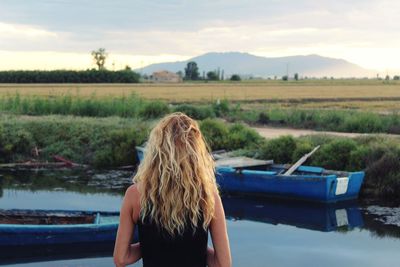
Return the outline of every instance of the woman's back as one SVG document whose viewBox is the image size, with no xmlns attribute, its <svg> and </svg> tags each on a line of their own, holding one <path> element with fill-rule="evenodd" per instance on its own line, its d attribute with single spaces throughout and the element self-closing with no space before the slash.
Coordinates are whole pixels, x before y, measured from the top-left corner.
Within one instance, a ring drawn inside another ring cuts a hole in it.
<svg viewBox="0 0 400 267">
<path fill-rule="evenodd" d="M 143 221 L 140 218 L 137 225 L 138 226 L 139 240 L 141 248 L 143 263 L 143 267 L 155 267 L 159 266 L 172 267 L 205 267 L 207 263 L 207 253 L 208 233 L 209 232 L 202 227 L 202 220 L 199 221 L 198 227 L 194 229 L 188 224 L 183 233 L 172 236 L 166 231 L 159 227 L 153 222 L 146 217 Z"/>
<path fill-rule="evenodd" d="M 133 179 L 135 185 L 128 188 L 121 207 L 120 220 L 114 252 L 116 266 L 124 266 L 128 263 L 132 263 L 142 256 L 144 267 L 181 267 L 230 266 L 230 255 L 223 209 L 215 178 L 215 163 L 209 152 L 197 122 L 182 113 L 174 113 L 163 118 L 151 131 L 146 147 L 146 151 Z M 130 245 L 134 225 L 138 226 L 140 242 Z M 208 231 L 209 229 L 215 250 L 207 247 Z"/>
</svg>

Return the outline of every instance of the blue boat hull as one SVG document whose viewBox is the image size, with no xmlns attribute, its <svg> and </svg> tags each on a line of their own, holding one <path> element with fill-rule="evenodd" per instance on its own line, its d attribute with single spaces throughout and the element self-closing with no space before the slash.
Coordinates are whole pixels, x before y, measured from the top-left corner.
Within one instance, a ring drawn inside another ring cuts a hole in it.
<svg viewBox="0 0 400 267">
<path fill-rule="evenodd" d="M 105 217 L 109 216 L 109 218 L 113 217 L 115 219 L 103 223 L 97 220 L 93 223 L 89 224 L 74 224 L 46 225 L 14 224 L 0 224 L 0 246 L 19 246 L 42 245 L 85 243 L 98 243 L 115 241 L 119 221 L 118 220 L 119 212 L 96 212 L 105 218 Z M 76 211 L 49 211 L 39 210 L 42 212 L 53 212 L 73 214 L 76 213 L 92 213 L 94 212 Z"/>
<path fill-rule="evenodd" d="M 362 185 L 365 173 L 361 171 L 357 172 L 326 171 L 324 168 L 309 166 L 300 166 L 293 175 L 286 176 L 279 174 L 284 172 L 285 168 L 283 165 L 273 165 L 271 166 L 264 166 L 265 170 L 247 169 L 237 169 L 229 167 L 217 167 L 216 172 L 216 180 L 221 190 L 226 192 L 257 195 L 299 199 L 322 202 L 334 202 L 355 199 L 357 198 Z M 145 149 L 142 147 L 136 147 L 139 160 L 143 160 Z"/>
<path fill-rule="evenodd" d="M 246 170 L 238 171 L 236 169 L 223 167 L 225 168 L 218 168 L 216 178 L 221 190 L 223 191 L 250 194 L 263 195 L 279 197 L 300 199 L 323 202 L 334 202 L 353 199 L 357 199 L 364 177 L 364 172 L 356 172 L 348 173 L 348 176 L 342 178 L 348 179 L 347 184 L 347 188 L 339 191 L 338 184 L 338 175 L 333 174 L 331 175 L 311 174 L 293 175 L 288 176 L 278 175 L 274 172 L 268 171 Z M 302 166 L 300 170 L 312 169 L 315 167 Z"/>
</svg>

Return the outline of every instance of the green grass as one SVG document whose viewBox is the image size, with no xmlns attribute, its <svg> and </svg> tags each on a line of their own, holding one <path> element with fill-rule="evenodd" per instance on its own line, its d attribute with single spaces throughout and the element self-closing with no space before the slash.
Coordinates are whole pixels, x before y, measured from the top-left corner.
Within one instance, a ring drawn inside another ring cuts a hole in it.
<svg viewBox="0 0 400 267">
<path fill-rule="evenodd" d="M 4 115 L 0 117 L 0 163 L 24 161 L 33 158 L 32 149 L 36 147 L 40 150 L 40 156 L 36 160 L 51 160 L 53 155 L 60 155 L 73 161 L 78 163 L 87 164 L 97 167 L 112 167 L 126 165 L 133 165 L 137 163 L 135 145 L 141 144 L 146 140 L 149 129 L 149 123 L 133 119 L 126 119 L 115 117 L 96 119 L 65 116 L 20 117 Z"/>
<path fill-rule="evenodd" d="M 219 117 L 231 122 L 244 122 L 252 124 L 265 124 L 276 126 L 343 132 L 368 133 L 385 133 L 400 134 L 400 113 L 380 114 L 374 112 L 350 110 L 308 109 L 282 108 L 263 106 L 253 109 L 243 108 L 240 103 L 233 103 L 227 100 L 200 104 L 185 104 L 169 105 L 163 101 L 143 99 L 134 94 L 120 97 L 99 98 L 94 95 L 90 98 L 84 98 L 68 94 L 63 96 L 46 97 L 34 96 L 22 96 L 18 94 L 0 97 L 0 112 L 22 115 L 54 115 L 52 114 L 98 117 L 116 116 L 125 118 L 152 119 L 161 117 L 168 113 L 175 111 L 183 112 L 196 119 L 203 120 L 203 119 Z"/>
</svg>

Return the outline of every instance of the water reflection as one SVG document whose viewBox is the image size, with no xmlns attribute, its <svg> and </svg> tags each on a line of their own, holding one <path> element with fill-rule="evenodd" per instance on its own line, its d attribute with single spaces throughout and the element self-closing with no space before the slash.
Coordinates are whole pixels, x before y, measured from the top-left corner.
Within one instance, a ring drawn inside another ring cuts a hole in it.
<svg viewBox="0 0 400 267">
<path fill-rule="evenodd" d="M 254 221 L 272 224 L 281 224 L 290 225 L 302 228 L 326 232 L 333 231 L 339 231 L 344 232 L 354 228 L 363 226 L 363 218 L 357 202 L 349 202 L 334 204 L 324 204 L 305 202 L 270 199 L 252 199 L 226 196 L 223 200 L 224 208 L 227 217 L 233 219 Z"/>
<path fill-rule="evenodd" d="M 280 241 L 282 246 L 288 246 L 298 252 L 302 250 L 300 242 L 296 247 L 293 240 L 286 244 L 284 240 L 289 238 L 285 233 L 290 231 L 292 236 L 297 236 L 301 239 L 319 243 L 323 245 L 346 247 L 355 242 L 355 238 L 372 243 L 376 254 L 376 249 L 386 244 L 385 253 L 390 257 L 395 258 L 400 256 L 391 252 L 394 244 L 400 248 L 400 227 L 390 223 L 396 223 L 397 209 L 393 212 L 389 209 L 381 210 L 379 206 L 373 206 L 355 202 L 348 202 L 335 204 L 322 204 L 272 199 L 246 198 L 235 196 L 224 196 L 223 201 L 234 254 L 234 260 L 239 261 L 239 256 L 245 260 L 253 260 L 257 264 L 247 266 L 262 266 L 263 248 L 258 248 L 259 253 L 254 256 L 255 250 L 239 241 L 244 239 L 259 245 L 267 247 L 271 251 L 278 249 L 272 242 Z M 12 172 L 0 174 L 0 209 L 9 209 L 13 208 L 32 209 L 100 210 L 115 211 L 119 209 L 125 188 L 130 185 L 132 173 L 128 171 L 79 172 L 69 171 L 62 172 Z M 19 262 L 54 261 L 52 260 L 108 257 L 109 263 L 114 243 L 88 245 L 33 247 L 21 249 L 10 248 L 1 244 L 0 255 L 0 264 L 8 264 Z M 325 260 L 329 262 L 335 262 L 335 255 L 328 254 Z M 277 262 L 275 266 L 290 266 L 290 264 L 284 265 Z M 350 252 L 356 248 L 348 247 Z M 387 242 L 391 238 L 395 243 Z M 275 255 L 269 255 L 272 259 Z"/>
</svg>

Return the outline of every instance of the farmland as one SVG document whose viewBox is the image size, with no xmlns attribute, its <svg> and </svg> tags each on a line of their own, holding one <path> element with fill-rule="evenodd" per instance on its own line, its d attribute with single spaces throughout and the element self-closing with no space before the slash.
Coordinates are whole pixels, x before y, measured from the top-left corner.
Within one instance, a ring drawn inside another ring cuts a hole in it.
<svg viewBox="0 0 400 267">
<path fill-rule="evenodd" d="M 266 81 L 250 81 L 235 83 L 226 82 L 208 83 L 150 84 L 143 83 L 139 84 L 4 84 L 0 85 L 0 96 L 14 95 L 17 91 L 20 95 L 43 96 L 75 95 L 85 98 L 90 97 L 104 98 L 102 97 L 129 95 L 134 93 L 142 98 L 162 100 L 171 103 L 194 103 L 214 101 L 218 99 L 226 99 L 230 101 L 248 103 L 250 107 L 268 103 L 282 107 L 296 107 L 309 109 L 322 108 L 348 108 L 371 109 L 382 112 L 395 110 L 400 102 L 400 82 L 396 81 L 362 80 L 309 80 L 284 82 L 280 81 L 270 80 Z"/>
</svg>

